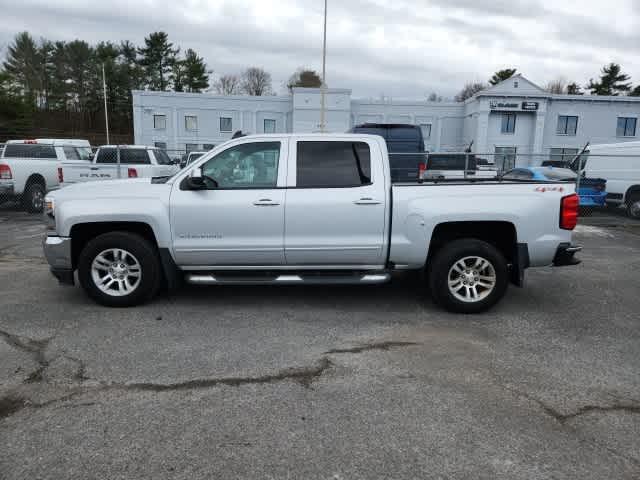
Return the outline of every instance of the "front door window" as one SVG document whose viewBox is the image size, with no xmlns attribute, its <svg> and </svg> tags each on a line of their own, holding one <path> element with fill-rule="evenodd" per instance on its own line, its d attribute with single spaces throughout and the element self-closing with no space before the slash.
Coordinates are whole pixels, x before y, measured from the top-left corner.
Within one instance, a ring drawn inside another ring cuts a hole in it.
<svg viewBox="0 0 640 480">
<path fill-rule="evenodd" d="M 261 188 L 276 188 L 278 171 L 278 160 L 280 152 L 280 142 L 257 142 L 237 145 L 222 152 L 202 165 L 203 176 L 213 178 L 218 184 L 218 188 L 226 189 Z"/>
</svg>

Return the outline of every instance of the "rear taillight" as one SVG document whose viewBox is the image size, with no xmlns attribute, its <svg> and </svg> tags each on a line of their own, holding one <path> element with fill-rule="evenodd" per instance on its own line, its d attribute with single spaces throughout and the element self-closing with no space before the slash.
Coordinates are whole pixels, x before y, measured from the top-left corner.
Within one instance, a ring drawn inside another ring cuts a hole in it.
<svg viewBox="0 0 640 480">
<path fill-rule="evenodd" d="M 577 194 L 573 194 L 568 196 L 562 197 L 560 209 L 560 229 L 573 230 L 577 224 L 578 214 L 579 198 Z"/>
<path fill-rule="evenodd" d="M 59 183 L 63 183 L 64 181 L 63 169 L 62 167 L 58 167 L 57 170 L 58 181 Z"/>
<path fill-rule="evenodd" d="M 12 179 L 12 173 L 10 168 L 9 165 L 4 164 L 0 164 L 0 179 L 7 180 Z"/>
<path fill-rule="evenodd" d="M 418 167 L 419 169 L 418 178 L 421 179 L 423 175 L 427 168 L 426 163 L 422 162 L 420 162 Z"/>
<path fill-rule="evenodd" d="M 128 168 L 128 178 L 136 178 L 138 177 L 137 170 L 134 168 Z"/>
</svg>

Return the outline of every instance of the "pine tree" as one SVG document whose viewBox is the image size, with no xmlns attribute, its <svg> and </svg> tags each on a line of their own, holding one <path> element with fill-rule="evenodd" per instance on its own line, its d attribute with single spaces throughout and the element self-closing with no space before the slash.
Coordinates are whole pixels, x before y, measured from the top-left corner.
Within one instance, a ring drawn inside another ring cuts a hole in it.
<svg viewBox="0 0 640 480">
<path fill-rule="evenodd" d="M 41 89 L 41 70 L 42 60 L 38 49 L 34 40 L 28 32 L 20 32 L 14 39 L 13 43 L 8 46 L 7 51 L 7 57 L 3 65 L 5 71 L 8 75 L 9 81 L 15 83 L 22 91 L 28 104 L 35 105 L 39 90 Z"/>
<path fill-rule="evenodd" d="M 288 80 L 287 87 L 290 92 L 292 91 L 294 87 L 318 88 L 322 86 L 322 79 L 316 71 L 309 69 L 304 68 L 300 67 Z"/>
<path fill-rule="evenodd" d="M 184 60 L 182 60 L 183 72 L 183 82 L 184 90 L 188 92 L 200 92 L 207 89 L 209 86 L 209 73 L 203 58 L 198 56 L 196 52 L 191 49 L 187 49 Z"/>
<path fill-rule="evenodd" d="M 171 81 L 171 75 L 173 67 L 176 61 L 176 57 L 179 52 L 179 48 L 173 48 L 173 44 L 168 41 L 168 35 L 164 32 L 154 32 L 144 39 L 145 43 L 145 47 L 139 49 L 138 52 L 141 56 L 140 63 L 144 68 L 146 79 L 146 86 L 152 90 L 164 91 L 169 88 Z"/>
<path fill-rule="evenodd" d="M 631 83 L 627 81 L 630 79 L 629 75 L 621 73 L 621 66 L 615 63 L 611 63 L 603 67 L 601 71 L 600 81 L 595 82 L 592 78 L 586 88 L 590 90 L 592 95 L 603 95 L 616 96 L 629 91 L 631 88 Z"/>
<path fill-rule="evenodd" d="M 514 69 L 509 68 L 503 69 L 496 72 L 493 75 L 488 82 L 492 85 L 495 85 L 499 83 L 512 77 L 516 73 L 517 69 L 513 68 Z"/>
</svg>

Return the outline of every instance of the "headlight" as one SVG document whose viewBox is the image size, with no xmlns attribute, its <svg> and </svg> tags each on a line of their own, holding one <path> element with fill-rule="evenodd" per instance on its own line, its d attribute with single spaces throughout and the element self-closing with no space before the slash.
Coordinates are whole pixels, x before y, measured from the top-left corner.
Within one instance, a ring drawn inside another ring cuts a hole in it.
<svg viewBox="0 0 640 480">
<path fill-rule="evenodd" d="M 53 198 L 49 197 L 45 197 L 44 204 L 44 213 L 49 216 L 54 217 L 54 211 L 55 203 Z"/>
</svg>

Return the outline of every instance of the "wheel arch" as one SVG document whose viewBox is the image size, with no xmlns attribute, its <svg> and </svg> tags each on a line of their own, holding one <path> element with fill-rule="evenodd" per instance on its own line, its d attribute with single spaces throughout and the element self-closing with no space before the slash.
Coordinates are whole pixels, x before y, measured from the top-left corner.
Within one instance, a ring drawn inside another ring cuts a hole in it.
<svg viewBox="0 0 640 480">
<path fill-rule="evenodd" d="M 107 221 L 105 222 L 91 222 L 79 223 L 72 226 L 69 235 L 71 238 L 72 262 L 73 268 L 76 268 L 80 253 L 89 241 L 103 234 L 111 232 L 120 231 L 135 233 L 149 241 L 154 247 L 158 248 L 158 243 L 154 232 L 151 226 L 145 222 L 121 221 Z"/>
<path fill-rule="evenodd" d="M 46 181 L 43 175 L 42 175 L 38 173 L 32 173 L 27 179 L 25 183 L 25 191 L 30 185 L 35 184 L 41 184 L 46 190 Z"/>
<path fill-rule="evenodd" d="M 429 245 L 427 257 L 427 265 L 440 248 L 452 241 L 465 238 L 471 238 L 485 241 L 498 249 L 505 257 L 509 263 L 513 262 L 517 257 L 518 253 L 517 233 L 515 225 L 511 222 L 507 221 L 453 221 L 449 222 L 443 222 L 436 225 L 432 233 Z"/>
<path fill-rule="evenodd" d="M 640 184 L 636 184 L 638 185 L 633 185 L 629 187 L 625 193 L 624 199 L 625 203 L 629 202 L 631 197 L 634 196 L 640 196 Z"/>
</svg>

